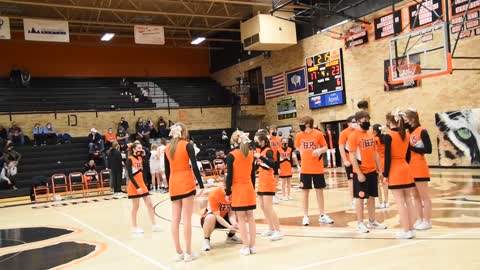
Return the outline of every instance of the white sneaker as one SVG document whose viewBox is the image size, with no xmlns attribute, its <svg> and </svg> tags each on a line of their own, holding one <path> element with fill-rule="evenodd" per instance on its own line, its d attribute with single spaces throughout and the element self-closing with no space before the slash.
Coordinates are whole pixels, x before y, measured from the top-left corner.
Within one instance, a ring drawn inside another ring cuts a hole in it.
<svg viewBox="0 0 480 270">
<path fill-rule="evenodd" d="M 274 231 L 273 235 L 271 237 L 270 235 L 270 239 L 269 237 L 270 241 L 277 241 L 282 239 L 284 235 L 283 234 L 281 231 Z"/>
<path fill-rule="evenodd" d="M 413 224 L 415 225 L 413 225 L 415 229 L 422 223 L 422 220 L 418 220 Z"/>
<path fill-rule="evenodd" d="M 184 253 L 180 253 L 182 254 L 176 254 L 173 260 L 176 262 L 178 262 L 183 261 L 185 256 Z"/>
<path fill-rule="evenodd" d="M 375 209 L 384 209 L 385 207 L 384 203 L 376 203 L 375 207 L 377 208 Z"/>
<path fill-rule="evenodd" d="M 280 202 L 277 196 L 275 195 L 273 198 L 273 204 L 279 204 Z"/>
<path fill-rule="evenodd" d="M 198 259 L 198 255 L 192 252 L 192 254 L 189 254 L 185 253 L 184 258 L 184 262 L 188 262 Z"/>
<path fill-rule="evenodd" d="M 334 222 L 328 215 L 324 214 L 325 215 L 321 215 L 319 218 L 319 222 L 325 224 L 333 224 Z"/>
<path fill-rule="evenodd" d="M 157 224 L 156 224 L 152 226 L 152 231 L 155 232 L 159 232 L 163 231 L 161 226 Z"/>
<path fill-rule="evenodd" d="M 209 251 L 211 248 L 210 244 L 210 240 L 206 239 L 204 239 L 203 242 L 202 247 L 202 251 Z"/>
<path fill-rule="evenodd" d="M 246 247 L 244 247 L 240 249 L 240 254 L 244 256 L 247 256 L 251 254 L 250 248 Z"/>
<path fill-rule="evenodd" d="M 432 223 L 427 221 L 424 221 L 415 226 L 413 227 L 417 230 L 427 230 L 432 228 Z"/>
<path fill-rule="evenodd" d="M 251 254 L 256 254 L 257 252 L 255 247 L 251 247 L 250 249 L 249 247 L 250 253 Z"/>
<path fill-rule="evenodd" d="M 287 196 L 283 196 L 283 198 L 281 198 L 285 201 L 288 201 L 289 199 L 289 197 Z"/>
<path fill-rule="evenodd" d="M 369 233 L 369 229 L 367 227 L 364 222 L 359 222 L 357 225 L 357 231 L 361 233 Z"/>
<path fill-rule="evenodd" d="M 227 237 L 226 241 L 224 241 L 228 244 L 242 244 L 242 240 L 238 237 L 235 235 L 231 237 Z"/>
<path fill-rule="evenodd" d="M 368 228 L 371 229 L 387 229 L 387 226 L 376 221 L 372 222 L 369 221 L 367 225 Z"/>
<path fill-rule="evenodd" d="M 269 237 L 273 235 L 274 233 L 274 231 L 272 230 L 266 230 L 268 231 L 264 231 L 261 235 L 263 237 Z"/>
<path fill-rule="evenodd" d="M 309 224 L 309 217 L 308 216 L 304 216 L 302 222 L 303 226 L 308 226 Z"/>
<path fill-rule="evenodd" d="M 388 202 L 384 202 L 384 204 L 383 202 L 384 208 L 389 208 L 390 204 Z"/>
<path fill-rule="evenodd" d="M 411 239 L 415 237 L 413 232 L 412 231 L 404 232 L 406 231 L 401 231 L 396 234 L 396 235 L 398 239 Z"/>
<path fill-rule="evenodd" d="M 137 234 L 143 234 L 144 232 L 145 231 L 141 228 L 137 227 L 133 228 L 132 229 L 132 233 Z"/>
</svg>

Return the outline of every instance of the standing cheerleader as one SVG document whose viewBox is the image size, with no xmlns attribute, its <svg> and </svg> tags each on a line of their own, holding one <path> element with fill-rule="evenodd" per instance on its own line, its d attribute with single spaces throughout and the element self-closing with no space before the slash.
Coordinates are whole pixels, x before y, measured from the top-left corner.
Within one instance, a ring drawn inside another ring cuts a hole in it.
<svg viewBox="0 0 480 270">
<path fill-rule="evenodd" d="M 166 146 L 165 153 L 165 171 L 172 203 L 172 223 L 171 228 L 177 254 L 174 261 L 179 261 L 183 260 L 186 262 L 196 259 L 197 255 L 192 253 L 191 248 L 191 242 L 192 226 L 191 219 L 193 210 L 194 196 L 201 196 L 204 187 L 201 176 L 198 168 L 193 145 L 188 142 L 188 131 L 185 125 L 178 123 L 171 127 L 170 135 L 172 138 L 171 142 Z M 185 253 L 181 247 L 179 236 L 179 227 L 182 216 L 183 214 L 184 234 L 186 248 Z M 196 193 L 195 177 L 200 188 L 199 194 Z"/>
<path fill-rule="evenodd" d="M 255 243 L 256 231 L 256 226 L 253 211 L 256 207 L 256 197 L 254 188 L 255 184 L 254 155 L 249 148 L 250 140 L 247 133 L 236 131 L 232 135 L 230 140 L 233 149 L 226 158 L 227 167 L 226 186 L 225 190 L 226 194 L 225 200 L 231 203 L 231 209 L 235 212 L 243 245 L 239 253 L 244 256 L 256 253 Z M 248 224 L 248 233 L 247 231 Z"/>
<path fill-rule="evenodd" d="M 291 191 L 292 167 L 294 160 L 297 165 L 298 163 L 296 160 L 296 155 L 293 155 L 293 149 L 288 146 L 288 138 L 282 138 L 282 147 L 278 149 L 277 158 L 279 162 L 279 176 L 282 181 L 282 188 L 283 200 L 287 201 L 292 198 L 290 196 Z"/>
<path fill-rule="evenodd" d="M 309 225 L 308 209 L 310 189 L 315 189 L 317 198 L 317 204 L 320 212 L 319 223 L 330 224 L 335 223 L 326 213 L 325 215 L 323 190 L 326 186 L 324 175 L 324 166 L 322 158 L 322 154 L 327 152 L 327 145 L 323 133 L 313 128 L 314 124 L 314 119 L 308 116 L 305 116 L 300 119 L 299 124 L 300 132 L 296 135 L 295 142 L 295 146 L 300 152 L 301 159 L 300 184 L 303 191 L 303 207 L 304 217 L 301 223 L 305 226 Z"/>
<path fill-rule="evenodd" d="M 272 242 L 283 238 L 283 235 L 280 231 L 280 226 L 278 218 L 273 206 L 273 198 L 276 192 L 276 181 L 274 175 L 274 171 L 275 163 L 273 158 L 274 154 L 269 145 L 268 139 L 265 133 L 257 133 L 255 137 L 256 151 L 254 155 L 256 162 L 256 166 L 258 169 L 258 189 L 257 193 L 260 199 L 260 204 L 270 229 L 263 233 L 262 236 L 268 236 Z"/>
<path fill-rule="evenodd" d="M 270 147 L 273 152 L 273 159 L 275 163 L 275 166 L 273 167 L 274 173 L 275 183 L 275 187 L 279 179 L 279 172 L 278 174 L 279 164 L 277 158 L 278 149 L 281 147 L 281 137 L 278 136 L 277 130 L 276 126 L 270 126 L 269 129 L 269 136 L 268 138 L 270 142 Z M 279 200 L 276 194 L 274 195 L 273 202 L 274 204 L 278 204 Z"/>
<path fill-rule="evenodd" d="M 384 180 L 392 191 L 394 197 L 399 210 L 400 220 L 402 231 L 396 234 L 398 239 L 410 239 L 415 237 L 415 232 L 413 226 L 415 214 L 414 213 L 414 206 L 412 198 L 412 193 L 415 187 L 415 183 L 408 162 L 410 158 L 409 141 L 409 137 L 404 128 L 404 122 L 401 114 L 398 110 L 392 113 L 386 115 L 387 126 L 392 130 L 385 136 L 385 152 L 384 175 Z"/>
<path fill-rule="evenodd" d="M 415 109 L 408 109 L 403 117 L 405 122 L 405 126 L 410 132 L 410 146 L 411 154 L 410 167 L 415 181 L 416 187 L 414 191 L 415 204 L 418 216 L 418 218 L 414 226 L 418 230 L 427 230 L 432 228 L 431 218 L 432 214 L 432 206 L 428 184 L 430 177 L 429 167 L 425 158 L 425 154 L 432 154 L 432 144 L 428 133 L 426 129 L 420 125 L 419 116 Z"/>
<path fill-rule="evenodd" d="M 145 184 L 143 173 L 143 162 L 142 158 L 143 150 L 142 145 L 138 142 L 134 142 L 131 148 L 131 154 L 127 160 L 126 163 L 127 172 L 129 180 L 127 187 L 128 198 L 132 200 L 133 207 L 131 212 L 132 224 L 133 229 L 132 230 L 133 233 L 144 233 L 143 229 L 139 228 L 137 224 L 137 215 L 139 207 L 140 199 L 142 197 L 148 209 L 148 213 L 152 224 L 152 231 L 156 232 L 161 230 L 160 226 L 156 224 L 152 202 L 148 196 L 149 194 L 148 189 Z"/>
<path fill-rule="evenodd" d="M 384 140 L 384 136 L 382 133 L 382 126 L 378 124 L 374 124 L 376 125 L 373 125 L 373 133 L 375 136 L 374 140 L 375 138 L 376 149 L 380 159 L 381 170 L 383 173 L 384 163 L 385 149 Z M 376 204 L 376 208 L 379 209 L 387 208 L 389 207 L 388 198 L 388 185 L 386 185 L 383 181 L 379 181 L 378 185 L 378 201 L 380 201 Z"/>
</svg>

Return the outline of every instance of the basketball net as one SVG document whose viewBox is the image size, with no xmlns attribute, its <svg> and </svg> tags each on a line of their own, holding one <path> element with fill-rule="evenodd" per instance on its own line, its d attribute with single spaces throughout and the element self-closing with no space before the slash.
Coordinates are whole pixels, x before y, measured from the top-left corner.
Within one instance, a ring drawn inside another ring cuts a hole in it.
<svg viewBox="0 0 480 270">
<path fill-rule="evenodd" d="M 398 78 L 403 80 L 403 85 L 406 86 L 412 86 L 416 83 L 415 82 L 414 76 L 417 69 L 417 64 L 406 64 L 402 65 L 398 65 L 395 70 L 398 70 Z"/>
</svg>

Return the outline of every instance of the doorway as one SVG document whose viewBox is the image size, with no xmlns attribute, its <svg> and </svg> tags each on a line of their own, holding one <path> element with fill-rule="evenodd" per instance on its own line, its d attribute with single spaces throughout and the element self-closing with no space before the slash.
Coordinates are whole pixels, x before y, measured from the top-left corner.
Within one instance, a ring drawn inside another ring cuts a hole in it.
<svg viewBox="0 0 480 270">
<path fill-rule="evenodd" d="M 254 105 L 264 105 L 265 103 L 264 99 L 263 80 L 262 72 L 261 67 L 257 67 L 257 68 L 252 69 L 245 72 L 246 82 L 249 86 L 249 94 L 250 100 L 249 104 Z"/>
</svg>

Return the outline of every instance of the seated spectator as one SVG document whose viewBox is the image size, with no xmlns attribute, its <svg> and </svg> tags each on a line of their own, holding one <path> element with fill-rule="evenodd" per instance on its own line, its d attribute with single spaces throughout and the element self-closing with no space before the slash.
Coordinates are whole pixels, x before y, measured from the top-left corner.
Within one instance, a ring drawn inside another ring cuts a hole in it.
<svg viewBox="0 0 480 270">
<path fill-rule="evenodd" d="M 118 130 L 116 136 L 119 143 L 122 149 L 124 149 L 126 146 L 128 142 L 129 135 L 122 125 L 119 125 Z"/>
<path fill-rule="evenodd" d="M 117 137 L 115 133 L 114 133 L 112 128 L 110 128 L 107 131 L 106 135 L 105 133 L 105 146 L 106 150 L 109 150 L 112 146 L 113 142 L 117 141 Z"/>
<path fill-rule="evenodd" d="M 216 159 L 220 159 L 224 161 L 225 163 L 226 161 L 226 157 L 225 152 L 220 150 L 220 151 L 217 152 L 217 154 Z"/>
<path fill-rule="evenodd" d="M 92 128 L 89 135 L 88 134 L 88 139 L 89 153 L 92 154 L 96 151 L 96 147 L 98 151 L 103 152 L 104 150 L 104 143 L 102 139 L 102 137 L 97 131 L 95 128 Z"/>
<path fill-rule="evenodd" d="M 157 126 L 158 134 L 160 138 L 167 138 L 169 133 L 168 129 L 167 128 L 167 122 L 162 118 L 164 117 L 160 116 L 158 121 Z"/>
<path fill-rule="evenodd" d="M 39 123 L 36 123 L 33 128 L 34 146 L 39 146 L 44 145 L 45 141 L 44 140 L 44 130 L 40 125 Z"/>
<path fill-rule="evenodd" d="M 155 138 L 159 137 L 158 136 L 158 133 L 153 122 L 149 119 L 147 119 L 147 125 L 149 126 L 150 130 L 150 137 Z"/>
<path fill-rule="evenodd" d="M 8 162 L 10 163 L 5 163 L 5 164 L 0 173 L 0 188 L 3 189 L 9 189 L 11 188 L 15 190 L 17 189 L 16 184 L 15 177 L 17 173 L 17 168 L 15 164 L 15 162 Z"/>
<path fill-rule="evenodd" d="M 21 128 L 19 127 L 18 126 L 16 122 L 12 122 L 12 127 L 9 129 L 8 134 L 8 139 L 16 144 L 24 145 L 24 135 Z"/>
<path fill-rule="evenodd" d="M 21 83 L 21 72 L 19 68 L 15 66 L 13 66 L 11 71 L 10 74 L 10 83 L 14 85 L 14 87 L 19 88 L 20 88 L 22 84 Z"/>
<path fill-rule="evenodd" d="M 57 143 L 57 136 L 56 131 L 52 124 L 51 123 L 47 123 L 47 124 L 45 127 L 43 132 L 45 137 L 46 144 L 51 145 L 53 145 Z"/>
<path fill-rule="evenodd" d="M 85 172 L 96 172 L 96 164 L 94 160 L 92 158 L 89 162 L 84 165 L 85 167 Z"/>
<path fill-rule="evenodd" d="M 129 128 L 129 124 L 125 119 L 124 117 L 121 117 L 119 125 L 123 127 L 126 132 L 128 133 Z"/>
<path fill-rule="evenodd" d="M 142 122 L 138 128 L 137 131 L 137 140 L 139 140 L 142 144 L 147 146 L 149 145 L 150 133 L 151 131 L 149 126 L 146 121 L 142 121 Z"/>
<path fill-rule="evenodd" d="M 143 118 L 141 117 L 140 116 L 137 120 L 136 125 L 135 123 L 135 128 L 137 134 L 138 132 L 138 130 L 140 126 L 141 126 L 143 122 Z"/>
<path fill-rule="evenodd" d="M 23 69 L 25 70 L 21 72 L 21 82 L 24 88 L 25 87 L 27 88 L 31 86 L 30 85 L 31 76 L 28 70 L 29 69 Z"/>
<path fill-rule="evenodd" d="M 10 162 L 14 162 L 14 165 L 17 167 L 22 157 L 21 154 L 16 151 L 15 152 L 14 145 L 12 142 L 8 142 L 5 149 L 4 154 L 4 160 L 6 164 L 9 164 Z"/>
<path fill-rule="evenodd" d="M 90 153 L 88 157 L 90 161 L 91 160 L 95 160 L 93 161 L 98 165 L 103 164 L 104 160 L 104 155 L 97 146 L 94 146 L 93 153 Z"/>
</svg>

